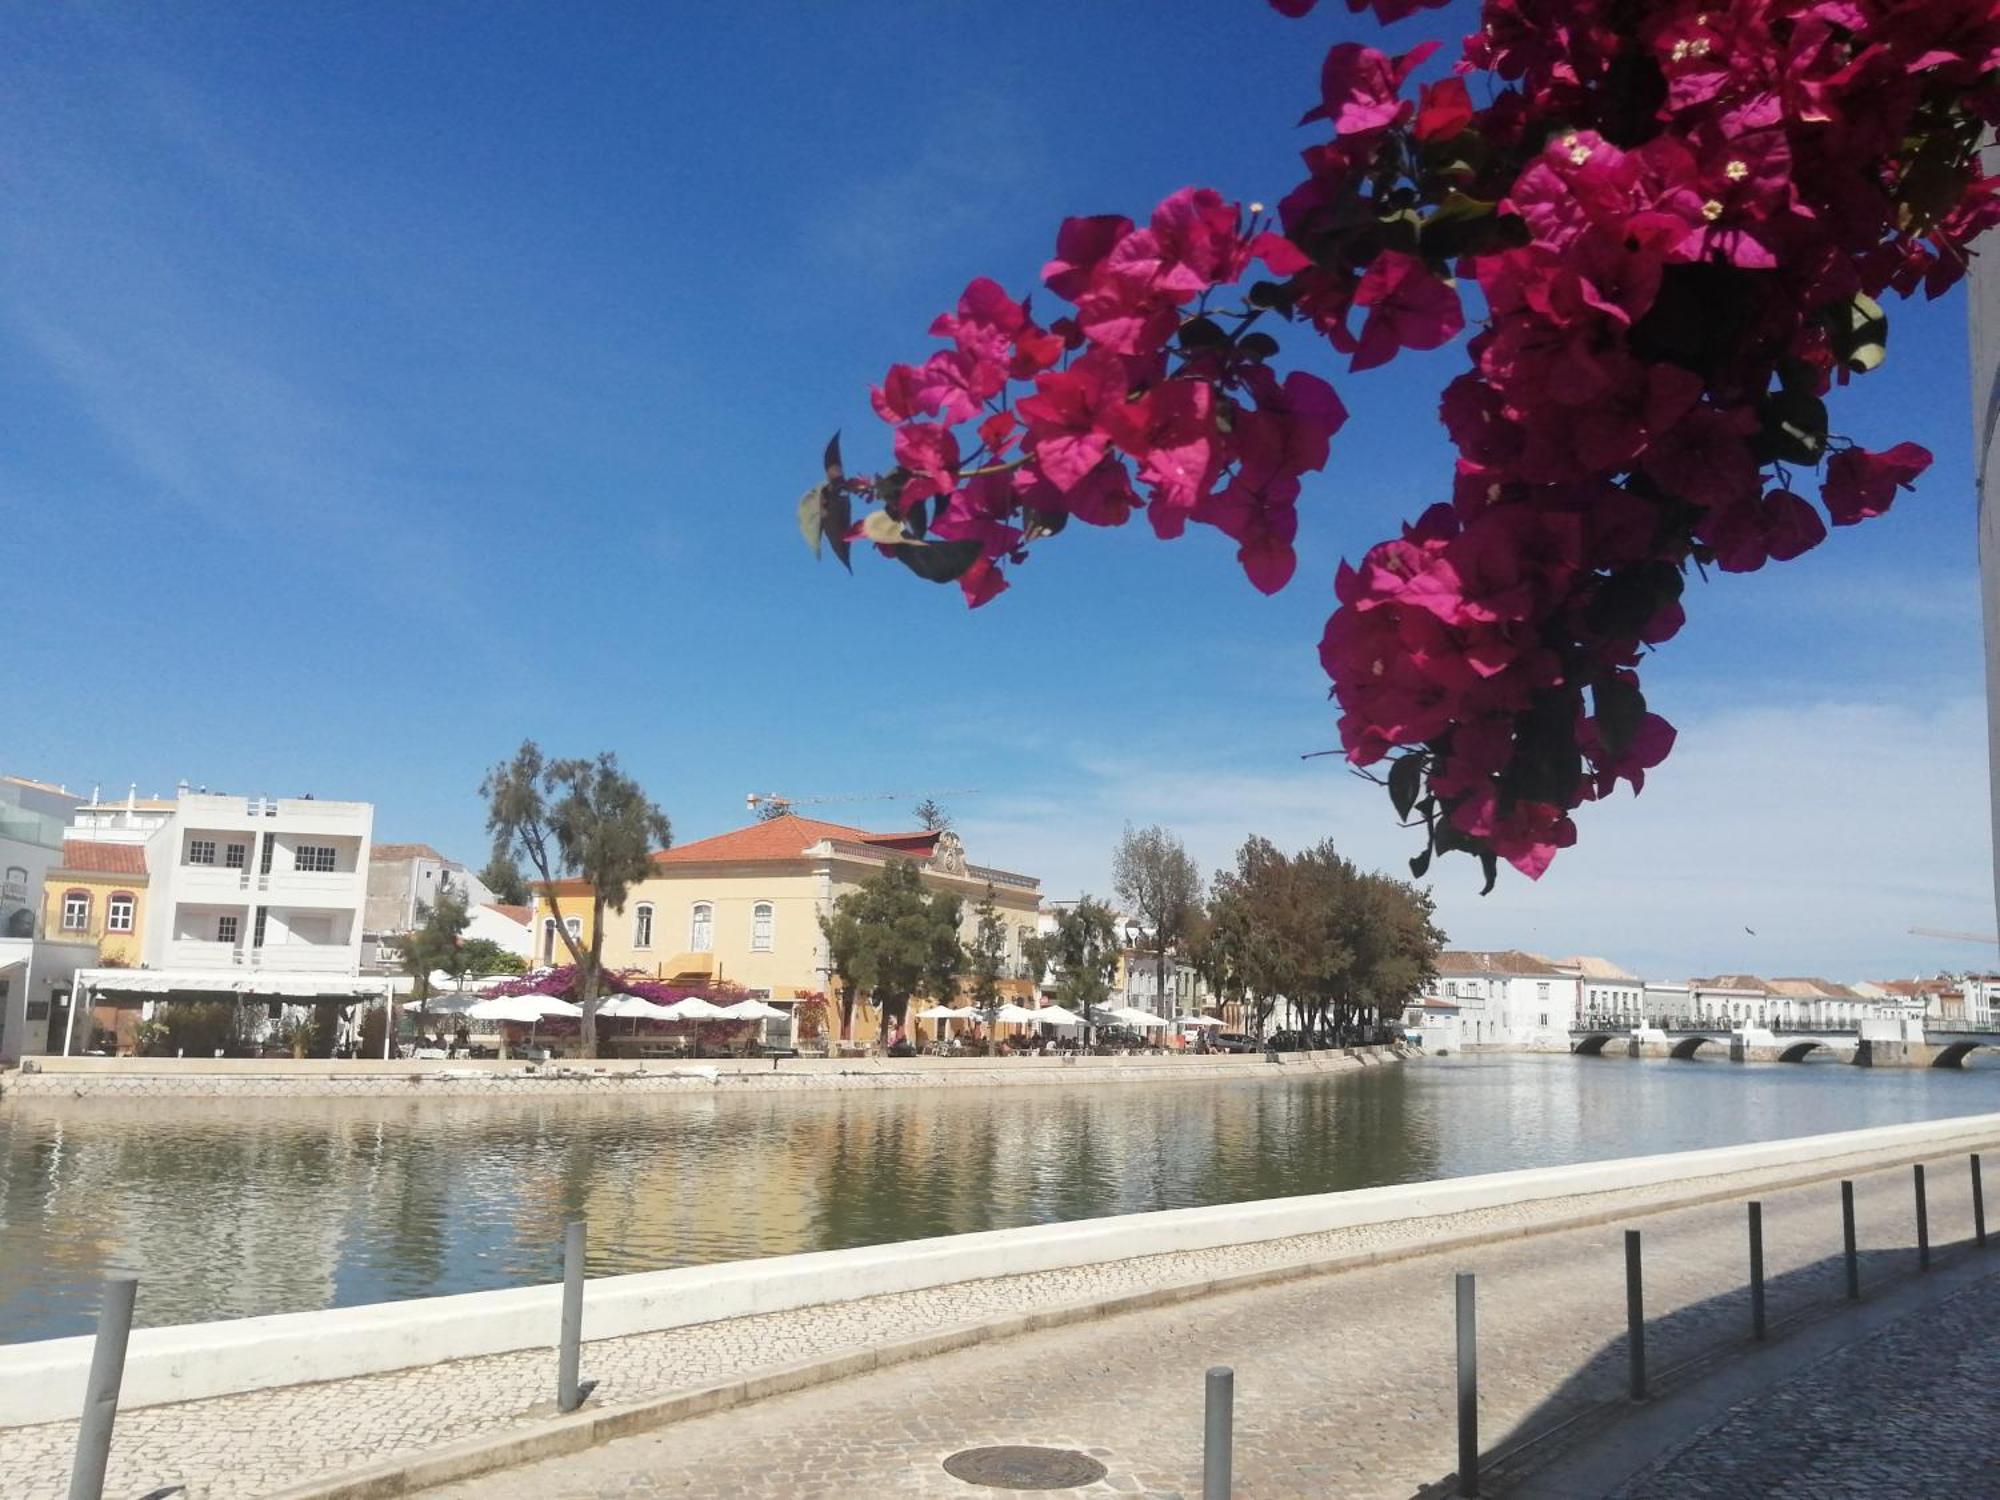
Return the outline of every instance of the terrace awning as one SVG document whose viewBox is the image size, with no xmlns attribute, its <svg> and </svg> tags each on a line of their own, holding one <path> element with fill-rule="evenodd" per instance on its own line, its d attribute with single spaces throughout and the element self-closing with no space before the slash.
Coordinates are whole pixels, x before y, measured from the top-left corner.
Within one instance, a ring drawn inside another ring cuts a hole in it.
<svg viewBox="0 0 2000 1500">
<path fill-rule="evenodd" d="M 307 999 L 379 998 L 391 984 L 391 976 L 366 976 L 258 970 L 139 969 L 117 967 L 78 969 L 74 979 L 83 989 L 101 994 L 171 995 L 176 993 L 249 995 Z"/>
</svg>

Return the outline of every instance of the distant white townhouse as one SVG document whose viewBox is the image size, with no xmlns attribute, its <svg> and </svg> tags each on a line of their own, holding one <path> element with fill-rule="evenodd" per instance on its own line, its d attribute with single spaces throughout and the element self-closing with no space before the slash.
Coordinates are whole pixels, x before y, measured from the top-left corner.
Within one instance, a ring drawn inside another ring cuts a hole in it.
<svg viewBox="0 0 2000 1500">
<path fill-rule="evenodd" d="M 1584 1024 L 1627 1027 L 1639 1024 L 1644 1014 L 1645 982 L 1609 959 L 1588 955 L 1552 959 L 1555 966 L 1576 976 L 1581 988 L 1580 1009 Z"/>
<path fill-rule="evenodd" d="M 1518 949 L 1497 951 L 1445 951 L 1438 956 L 1435 979 L 1411 1011 L 1427 1017 L 1455 1011 L 1458 1045 L 1567 1046 L 1571 1029 L 1581 1020 L 1581 981 L 1576 973 Z"/>
</svg>

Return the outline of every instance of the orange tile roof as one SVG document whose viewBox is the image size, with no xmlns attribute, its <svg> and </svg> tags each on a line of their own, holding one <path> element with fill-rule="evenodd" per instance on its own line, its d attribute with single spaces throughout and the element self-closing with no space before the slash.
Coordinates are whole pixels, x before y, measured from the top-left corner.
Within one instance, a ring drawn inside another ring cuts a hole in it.
<svg viewBox="0 0 2000 1500">
<path fill-rule="evenodd" d="M 138 845 L 74 840 L 64 840 L 62 868 L 70 871 L 143 875 L 147 873 L 143 847 Z"/>
<path fill-rule="evenodd" d="M 529 924 L 532 918 L 533 907 L 526 905 L 515 905 L 496 903 L 485 903 L 486 907 L 524 926 Z"/>
<path fill-rule="evenodd" d="M 1441 951 L 1436 962 L 1437 973 L 1442 976 L 1492 975 L 1574 977 L 1539 957 L 1517 950 L 1480 951 L 1479 950 Z"/>
<path fill-rule="evenodd" d="M 652 858 L 659 864 L 711 862 L 777 862 L 801 859 L 807 848 L 824 840 L 864 843 L 928 856 L 939 835 L 929 830 L 883 834 L 789 814 L 655 853 Z"/>
</svg>

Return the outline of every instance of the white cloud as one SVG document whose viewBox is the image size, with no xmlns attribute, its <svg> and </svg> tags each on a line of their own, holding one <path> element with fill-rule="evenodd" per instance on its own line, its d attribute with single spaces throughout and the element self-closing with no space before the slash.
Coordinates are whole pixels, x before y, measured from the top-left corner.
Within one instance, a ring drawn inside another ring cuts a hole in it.
<svg viewBox="0 0 2000 1500">
<path fill-rule="evenodd" d="M 1582 813 L 1580 842 L 1537 884 L 1505 870 L 1494 894 L 1479 898 L 1477 868 L 1466 859 L 1442 860 L 1432 875 L 1442 923 L 1456 945 L 1606 954 L 1649 975 L 1674 978 L 1719 971 L 1881 977 L 1990 959 L 1990 949 L 1907 936 L 1910 926 L 1992 932 L 1995 920 L 1984 702 L 1969 695 L 1920 709 L 1838 701 L 1741 709 L 1685 723 L 1677 750 L 1636 800 L 1627 793 Z M 1415 842 L 1392 823 L 1385 796 L 1328 759 L 1265 770 L 1247 753 L 1168 764 L 1079 755 L 1069 785 L 1018 803 L 987 804 L 963 821 L 977 859 L 1039 874 L 1050 896 L 1108 890 L 1108 853 L 1123 823 L 1161 823 L 1178 830 L 1205 869 L 1222 865 L 1252 831 L 1292 848 L 1328 836 L 1360 863 L 1400 871 Z"/>
</svg>

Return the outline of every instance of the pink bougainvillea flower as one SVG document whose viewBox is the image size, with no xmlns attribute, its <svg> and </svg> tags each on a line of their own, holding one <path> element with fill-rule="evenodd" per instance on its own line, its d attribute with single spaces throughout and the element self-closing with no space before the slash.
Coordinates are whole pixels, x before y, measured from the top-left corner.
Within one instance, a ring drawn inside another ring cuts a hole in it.
<svg viewBox="0 0 2000 1500">
<path fill-rule="evenodd" d="M 1431 349 L 1442 346 L 1464 328 L 1464 316 L 1458 293 L 1415 256 L 1387 250 L 1374 259 L 1355 294 L 1354 303 L 1369 310 L 1350 366 L 1355 372 L 1379 366 L 1404 348 Z"/>
<path fill-rule="evenodd" d="M 957 486 L 960 451 L 956 436 L 949 428 L 929 423 L 912 422 L 897 429 L 894 445 L 897 463 L 909 471 L 910 476 L 901 493 L 900 502 L 903 511 L 933 495 L 949 495 Z"/>
<path fill-rule="evenodd" d="M 1089 288 L 1103 262 L 1113 248 L 1135 228 L 1130 219 L 1116 214 L 1066 218 L 1058 231 L 1056 256 L 1043 266 L 1043 281 L 1053 292 L 1072 302 L 1078 302 Z"/>
<path fill-rule="evenodd" d="M 1920 445 L 1904 442 L 1880 454 L 1856 447 L 1842 450 L 1829 457 L 1821 497 L 1835 525 L 1851 525 L 1884 513 L 1891 507 L 1898 487 L 1909 488 L 1932 461 L 1932 455 Z"/>
<path fill-rule="evenodd" d="M 1475 113 L 1466 84 L 1457 75 L 1448 77 L 1422 87 L 1412 134 L 1420 141 L 1448 140 L 1462 133 L 1472 122 Z"/>
<path fill-rule="evenodd" d="M 1068 491 L 1103 458 L 1111 440 L 1101 425 L 1105 415 L 1123 402 L 1125 390 L 1123 372 L 1112 356 L 1092 355 L 1080 359 L 1065 370 L 1047 372 L 1037 378 L 1035 392 L 1018 400 L 1015 411 L 1027 424 L 1026 446 L 1033 451 L 1039 471 L 1060 491 Z"/>
<path fill-rule="evenodd" d="M 1400 97 L 1399 91 L 1410 73 L 1437 49 L 1437 42 L 1427 42 L 1396 58 L 1356 43 L 1341 43 L 1330 49 L 1322 66 L 1322 103 L 1302 116 L 1300 124 L 1327 118 L 1341 135 L 1360 134 L 1400 124 L 1414 113 L 1414 105 Z"/>
</svg>

